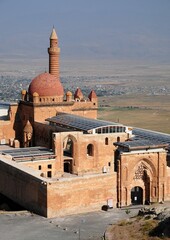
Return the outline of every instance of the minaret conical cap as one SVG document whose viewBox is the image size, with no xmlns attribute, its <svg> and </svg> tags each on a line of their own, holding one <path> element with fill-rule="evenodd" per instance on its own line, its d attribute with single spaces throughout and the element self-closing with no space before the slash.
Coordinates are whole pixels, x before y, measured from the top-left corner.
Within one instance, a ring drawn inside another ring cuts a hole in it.
<svg viewBox="0 0 170 240">
<path fill-rule="evenodd" d="M 50 39 L 58 39 L 56 32 L 54 27 L 53 26 L 52 32 L 50 36 Z"/>
</svg>

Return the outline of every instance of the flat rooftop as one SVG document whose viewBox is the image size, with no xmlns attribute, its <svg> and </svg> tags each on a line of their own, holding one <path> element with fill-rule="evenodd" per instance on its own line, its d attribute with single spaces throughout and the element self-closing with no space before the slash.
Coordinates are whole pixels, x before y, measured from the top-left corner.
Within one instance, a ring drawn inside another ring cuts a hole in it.
<svg viewBox="0 0 170 240">
<path fill-rule="evenodd" d="M 127 151 L 136 150 L 144 150 L 160 148 L 165 148 L 170 151 L 170 134 L 167 134 L 149 130 L 137 128 L 135 128 L 132 130 L 132 134 L 135 135 L 129 141 L 121 142 L 117 142 L 113 144 L 120 147 L 121 147 L 127 150 Z"/>
<path fill-rule="evenodd" d="M 123 142 L 119 142 L 115 143 L 115 145 L 123 148 L 129 150 L 127 151 L 136 150 L 146 150 L 160 148 L 165 148 L 169 145 L 165 143 L 159 143 L 153 142 L 149 140 L 145 140 L 139 139 L 137 140 L 135 140 Z"/>
<path fill-rule="evenodd" d="M 12 156 L 12 160 L 19 162 L 20 161 L 30 161 L 34 160 L 34 161 L 50 159 L 55 159 L 55 156 L 52 150 L 42 147 L 29 147 L 27 148 L 8 148 L 6 149 L 0 148 L 0 154 L 4 155 L 8 155 Z"/>
<path fill-rule="evenodd" d="M 163 133 L 149 130 L 137 128 L 134 128 L 132 131 L 133 135 L 135 135 L 134 140 L 147 140 L 155 144 L 156 145 L 165 144 L 169 145 L 167 147 L 168 150 L 170 150 L 170 134 Z"/>
</svg>

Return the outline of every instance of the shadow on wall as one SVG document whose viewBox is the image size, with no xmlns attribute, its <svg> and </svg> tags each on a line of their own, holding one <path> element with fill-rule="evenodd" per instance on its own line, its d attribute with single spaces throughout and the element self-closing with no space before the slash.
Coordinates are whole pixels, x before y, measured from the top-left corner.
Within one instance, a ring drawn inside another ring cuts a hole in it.
<svg viewBox="0 0 170 240">
<path fill-rule="evenodd" d="M 0 210 L 5 211 L 20 211 L 25 210 L 24 208 L 11 200 L 2 194 L 0 194 Z"/>
</svg>

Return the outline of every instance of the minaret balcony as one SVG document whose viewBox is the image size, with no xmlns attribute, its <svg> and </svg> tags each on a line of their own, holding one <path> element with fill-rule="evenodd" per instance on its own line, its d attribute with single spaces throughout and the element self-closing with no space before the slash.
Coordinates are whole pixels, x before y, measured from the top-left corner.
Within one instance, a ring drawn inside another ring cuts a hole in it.
<svg viewBox="0 0 170 240">
<path fill-rule="evenodd" d="M 52 55 L 52 54 L 56 54 L 60 53 L 60 48 L 50 48 L 52 47 L 48 48 L 48 53 Z"/>
</svg>

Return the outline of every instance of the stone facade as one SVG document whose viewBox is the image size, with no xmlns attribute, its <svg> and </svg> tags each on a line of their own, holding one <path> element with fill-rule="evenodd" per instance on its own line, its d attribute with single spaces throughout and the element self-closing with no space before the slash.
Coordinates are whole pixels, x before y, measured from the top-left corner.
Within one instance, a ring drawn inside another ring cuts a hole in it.
<svg viewBox="0 0 170 240">
<path fill-rule="evenodd" d="M 56 182 L 48 185 L 47 190 L 48 198 L 48 213 L 47 217 L 53 217 L 59 215 L 66 215 L 91 211 L 101 210 L 102 206 L 107 204 L 107 203 L 110 198 L 113 202 L 115 208 L 116 204 L 116 196 L 115 194 L 116 190 L 116 186 L 112 183 L 114 183 L 116 179 L 116 175 L 114 174 L 104 175 L 106 174 L 100 174 L 99 175 L 93 176 L 87 175 L 89 176 L 80 177 L 72 179 L 67 178 L 67 179 Z"/>
<path fill-rule="evenodd" d="M 73 174 L 79 175 L 83 175 L 91 173 L 103 173 L 101 172 L 109 173 L 113 173 L 114 167 L 113 168 L 114 158 L 114 152 L 115 148 L 113 142 L 117 141 L 118 134 L 100 134 L 102 135 L 96 134 L 84 134 L 81 132 L 62 132 L 60 133 L 54 133 L 53 137 L 54 143 L 55 151 L 57 155 L 57 171 L 62 173 L 63 175 L 64 169 L 69 163 L 69 172 Z M 68 142 L 71 144 L 71 150 L 70 157 L 65 156 L 63 152 L 67 147 Z M 123 140 L 127 139 L 127 133 L 119 133 L 119 137 Z"/>
<path fill-rule="evenodd" d="M 166 158 L 166 151 L 162 149 L 156 149 L 158 150 L 152 149 L 154 150 L 147 150 L 139 152 L 130 152 L 126 153 L 126 152 L 120 154 L 119 160 L 117 160 L 117 180 L 118 192 L 117 190 L 118 198 L 118 207 L 130 205 L 133 202 L 131 201 L 142 204 L 152 202 L 159 202 L 168 200 L 167 195 L 167 175 L 169 172 L 169 167 L 167 167 Z M 136 190 L 136 196 L 135 192 Z"/>
</svg>

